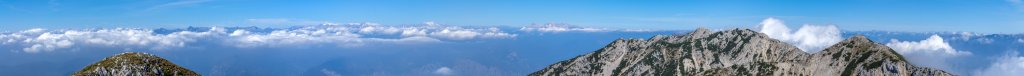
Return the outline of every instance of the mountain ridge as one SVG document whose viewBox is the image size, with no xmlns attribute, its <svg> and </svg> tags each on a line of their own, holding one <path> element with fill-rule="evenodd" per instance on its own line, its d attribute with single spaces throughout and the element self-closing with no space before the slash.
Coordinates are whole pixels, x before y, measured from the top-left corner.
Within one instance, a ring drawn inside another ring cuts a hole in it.
<svg viewBox="0 0 1024 76">
<path fill-rule="evenodd" d="M 564 75 L 594 75 L 598 76 L 623 75 L 841 75 L 845 76 L 852 75 L 953 75 L 944 71 L 910 65 L 902 56 L 885 46 L 874 42 L 861 35 L 851 37 L 816 53 L 810 53 L 804 52 L 794 46 L 769 37 L 761 33 L 748 29 L 737 29 L 714 32 L 701 28 L 687 34 L 670 36 L 664 35 L 655 36 L 647 40 L 637 39 L 618 39 L 606 46 L 592 53 L 584 54 L 568 60 L 558 62 L 531 74 L 531 76 Z"/>
</svg>

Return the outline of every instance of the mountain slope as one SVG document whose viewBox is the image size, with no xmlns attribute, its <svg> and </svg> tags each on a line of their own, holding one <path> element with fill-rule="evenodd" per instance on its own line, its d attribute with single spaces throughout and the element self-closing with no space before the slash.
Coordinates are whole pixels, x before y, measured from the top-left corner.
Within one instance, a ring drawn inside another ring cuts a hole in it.
<svg viewBox="0 0 1024 76">
<path fill-rule="evenodd" d="M 716 32 L 712 32 L 705 29 L 698 29 L 688 34 L 679 36 L 656 36 L 648 40 L 632 39 L 619 39 L 595 52 L 578 56 L 572 59 L 555 63 L 544 69 L 531 74 L 531 76 L 548 76 L 552 75 L 575 76 L 595 76 L 628 75 L 633 76 L 640 75 L 644 76 L 655 75 L 661 76 L 674 75 L 809 75 L 813 76 L 826 75 L 945 75 L 952 75 L 943 71 L 911 66 L 899 55 L 886 46 L 875 43 L 861 36 L 852 37 L 828 48 L 819 53 L 811 54 L 801 51 L 794 46 L 785 43 L 778 40 L 772 39 L 761 33 L 747 29 L 742 30 L 738 29 Z"/>
<path fill-rule="evenodd" d="M 192 71 L 182 67 L 177 66 L 169 61 L 151 54 L 140 53 L 130 52 L 126 52 L 109 57 L 96 63 L 92 64 L 71 75 L 74 76 L 199 76 L 198 74 Z"/>
</svg>

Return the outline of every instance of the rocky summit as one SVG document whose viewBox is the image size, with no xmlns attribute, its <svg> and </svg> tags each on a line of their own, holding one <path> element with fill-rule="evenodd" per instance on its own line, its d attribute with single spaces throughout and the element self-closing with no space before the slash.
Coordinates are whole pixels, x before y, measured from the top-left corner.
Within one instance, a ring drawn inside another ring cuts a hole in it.
<svg viewBox="0 0 1024 76">
<path fill-rule="evenodd" d="M 756 75 L 761 76 L 769 75 L 780 76 L 860 76 L 864 75 L 873 76 L 953 76 L 945 71 L 921 67 L 916 67 L 908 63 L 902 56 L 886 46 L 874 42 L 860 35 L 849 38 L 825 49 L 817 53 L 806 53 L 792 45 L 773 39 L 762 33 L 747 29 L 737 29 L 714 32 L 702 28 L 688 34 L 671 36 L 659 35 L 646 40 L 638 39 L 619 39 L 592 53 L 584 54 L 568 60 L 558 62 L 529 75 L 532 76 L 681 76 L 698 75 L 731 76 L 737 75 L 744 76 Z"/>
<path fill-rule="evenodd" d="M 117 55 L 106 58 L 96 63 L 90 65 L 75 73 L 71 76 L 199 76 L 199 74 L 185 68 L 177 66 L 169 61 L 151 54 L 140 53 L 130 52 L 118 54 Z"/>
</svg>

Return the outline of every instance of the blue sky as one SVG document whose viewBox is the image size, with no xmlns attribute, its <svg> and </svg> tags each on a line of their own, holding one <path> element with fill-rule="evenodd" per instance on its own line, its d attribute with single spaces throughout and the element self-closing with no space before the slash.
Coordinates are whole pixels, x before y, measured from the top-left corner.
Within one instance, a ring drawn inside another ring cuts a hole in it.
<svg viewBox="0 0 1024 76">
<path fill-rule="evenodd" d="M 409 24 L 418 24 L 429 21 L 455 25 L 488 26 L 500 25 L 521 26 L 536 23 L 565 23 L 591 27 L 670 30 L 691 29 L 698 27 L 715 27 L 719 28 L 740 27 L 752 27 L 758 24 L 752 24 L 768 17 L 773 17 L 787 20 L 792 28 L 804 24 L 827 25 L 832 24 L 847 30 L 859 31 L 874 30 L 922 32 L 949 31 L 962 31 L 988 33 L 1022 33 L 1024 28 L 1024 5 L 1017 0 L 932 0 L 928 1 L 906 0 L 893 1 L 882 0 L 830 1 L 802 0 L 767 1 L 591 1 L 566 0 L 562 1 L 462 1 L 458 0 L 426 1 L 415 0 L 411 1 L 394 0 L 382 1 L 357 1 L 325 0 L 302 1 L 288 0 L 112 0 L 90 1 L 64 0 L 0 0 L 0 26 L 4 26 L 3 31 L 16 31 L 34 28 L 101 28 L 124 27 L 153 28 L 174 28 L 192 26 L 245 26 L 286 27 L 283 25 L 308 25 L 329 22 L 338 23 L 361 22 L 371 22 L 394 25 Z"/>
</svg>

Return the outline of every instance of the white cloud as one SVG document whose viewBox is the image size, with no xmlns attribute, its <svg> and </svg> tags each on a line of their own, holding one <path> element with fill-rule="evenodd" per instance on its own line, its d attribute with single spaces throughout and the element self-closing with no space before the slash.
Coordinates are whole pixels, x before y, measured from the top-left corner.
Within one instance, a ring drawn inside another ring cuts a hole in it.
<svg viewBox="0 0 1024 76">
<path fill-rule="evenodd" d="M 472 38 L 477 36 L 481 34 L 476 32 L 471 31 L 461 30 L 451 30 L 445 29 L 439 32 L 433 33 L 430 35 L 438 37 L 443 37 L 448 38 L 455 39 L 459 40 Z"/>
<path fill-rule="evenodd" d="M 970 55 L 970 53 L 969 52 L 961 51 L 956 50 L 950 46 L 947 42 L 944 41 L 944 39 L 937 35 L 932 35 L 927 39 L 920 41 L 915 42 L 907 41 L 891 40 L 893 41 L 885 45 L 889 46 L 898 52 L 904 53 L 925 52 L 934 52 L 942 54 L 955 55 Z"/>
<path fill-rule="evenodd" d="M 425 36 L 435 38 L 440 38 L 452 40 L 459 40 L 482 39 L 505 38 L 512 38 L 518 36 L 515 34 L 506 33 L 494 27 L 486 28 L 469 28 L 453 26 L 442 26 L 434 22 L 425 22 L 425 26 L 407 26 L 403 27 L 389 26 L 379 26 L 373 25 L 361 26 L 347 29 L 357 29 L 358 33 L 365 34 L 398 34 L 403 37 L 408 37 Z"/>
<path fill-rule="evenodd" d="M 444 75 L 451 75 L 453 74 L 453 70 L 449 69 L 451 68 L 446 67 L 442 67 L 437 69 L 432 73 Z"/>
<path fill-rule="evenodd" d="M 517 36 L 514 34 L 505 33 L 499 30 L 488 28 L 466 28 L 454 26 L 407 26 L 403 27 L 391 26 L 379 26 L 374 23 L 363 23 L 359 24 L 339 25 L 329 25 L 308 27 L 289 30 L 278 30 L 264 34 L 254 34 L 248 33 L 244 29 L 235 33 L 247 35 L 229 35 L 240 39 L 235 39 L 238 44 L 231 44 L 241 47 L 272 46 L 281 46 L 301 44 L 339 44 L 339 46 L 358 46 L 368 42 L 393 42 L 397 43 L 410 42 L 416 43 L 443 42 L 438 39 L 455 40 L 490 39 L 511 38 Z M 384 38 L 366 37 L 362 35 L 371 35 L 398 35 L 403 38 Z"/>
<path fill-rule="evenodd" d="M 599 32 L 614 31 L 612 30 L 603 28 L 599 28 L 581 27 L 575 26 L 567 24 L 559 24 L 553 23 L 549 23 L 541 25 L 533 24 L 529 26 L 523 27 L 519 30 L 523 31 L 532 32 L 532 31 L 543 32 Z"/>
<path fill-rule="evenodd" d="M 330 43 L 347 44 L 359 43 L 363 41 L 360 39 L 361 35 L 348 32 L 341 30 L 315 29 L 297 29 L 295 30 L 276 30 L 269 33 L 263 34 L 250 33 L 244 30 L 237 30 L 229 36 L 232 38 L 238 38 L 236 39 L 230 39 L 229 42 L 238 43 L 236 44 L 230 44 L 240 47 L 256 47 L 260 46 L 283 47 L 290 47 L 295 45 L 304 44 L 326 44 Z"/>
<path fill-rule="evenodd" d="M 973 73 L 976 76 L 1017 76 L 1024 75 L 1024 56 L 1019 56 L 1016 52 L 1012 52 L 1007 55 L 1001 57 L 994 62 L 988 67 L 984 69 L 978 70 Z"/>
<path fill-rule="evenodd" d="M 378 26 L 374 23 L 363 23 L 352 25 L 330 25 L 306 26 L 295 28 L 263 30 L 255 30 L 240 28 L 232 28 L 214 27 L 207 29 L 186 29 L 186 31 L 175 31 L 168 33 L 157 33 L 151 29 L 133 29 L 129 28 L 99 29 L 57 30 L 50 31 L 43 29 L 32 29 L 18 32 L 8 33 L 0 33 L 0 46 L 21 47 L 20 49 L 8 49 L 11 50 L 21 50 L 28 53 L 33 53 L 80 48 L 91 48 L 95 47 L 102 48 L 130 49 L 153 50 L 162 50 L 183 47 L 195 44 L 221 44 L 225 46 L 230 46 L 242 48 L 255 47 L 282 47 L 334 45 L 344 47 L 361 46 L 368 43 L 411 44 L 445 42 L 442 40 L 462 40 L 493 39 L 514 38 L 516 34 L 506 33 L 496 28 L 466 28 L 455 26 Z M 188 31 L 190 30 L 204 30 L 202 31 Z"/>
<path fill-rule="evenodd" d="M 117 28 L 115 29 L 83 30 L 62 30 L 45 32 L 45 30 L 39 29 L 32 29 L 17 33 L 6 34 L 0 35 L 0 39 L 7 40 L 3 45 L 25 46 L 22 50 L 29 53 L 34 53 L 47 51 L 51 51 L 64 48 L 70 48 L 73 46 L 92 46 L 115 47 L 135 47 L 156 50 L 184 46 L 184 43 L 194 41 L 196 37 L 202 37 L 212 35 L 212 32 L 178 32 L 167 34 L 153 34 L 153 30 L 141 29 L 137 29 Z M 213 31 L 217 31 L 217 29 L 210 29 Z"/>
<path fill-rule="evenodd" d="M 454 29 L 456 30 L 450 29 L 443 29 L 443 30 L 436 32 L 430 34 L 431 36 L 436 37 L 452 39 L 457 40 L 462 40 L 471 39 L 479 37 L 483 37 L 500 38 L 512 37 L 516 36 L 514 34 L 502 33 L 496 31 L 492 31 L 482 32 L 471 30 L 460 30 Z"/>
<path fill-rule="evenodd" d="M 959 51 L 953 48 L 938 35 L 933 35 L 927 39 L 919 41 L 901 41 L 894 39 L 889 43 L 885 44 L 908 59 L 911 64 L 928 67 L 937 68 L 944 70 L 951 70 L 952 65 L 949 61 L 951 58 L 964 56 L 972 54 L 966 51 Z"/>
<path fill-rule="evenodd" d="M 341 75 L 334 71 L 326 69 L 322 69 L 320 70 L 321 72 L 322 73 L 326 76 L 341 76 Z"/>
<path fill-rule="evenodd" d="M 389 39 L 375 38 L 371 38 L 375 41 L 378 41 L 393 42 L 401 44 L 412 43 L 431 43 L 442 42 L 442 41 L 435 38 L 419 36 L 414 36 L 416 37 L 408 37 L 397 39 Z"/>
<path fill-rule="evenodd" d="M 791 30 L 780 20 L 773 18 L 769 18 L 764 20 L 761 24 L 761 28 L 760 32 L 765 34 L 772 38 L 778 39 L 784 42 L 792 44 L 796 46 L 800 49 L 806 52 L 813 53 L 820 51 L 827 47 L 835 44 L 842 40 L 840 33 L 837 27 L 829 25 L 830 26 L 823 26 L 805 25 L 803 26 L 795 32 L 791 32 Z"/>
<path fill-rule="evenodd" d="M 32 28 L 34 29 L 25 30 L 20 33 L 41 33 L 47 31 L 45 29 L 39 28 Z"/>
<path fill-rule="evenodd" d="M 402 30 L 401 35 L 402 36 L 407 36 L 405 37 L 412 36 L 426 36 L 426 34 L 427 34 L 425 30 L 417 29 L 405 28 L 407 29 Z"/>
<path fill-rule="evenodd" d="M 437 26 L 441 24 L 436 24 L 438 23 L 431 21 L 427 21 L 429 22 L 424 22 L 425 25 L 430 26 Z"/>
</svg>

